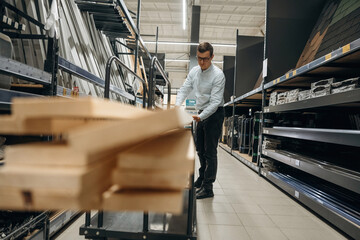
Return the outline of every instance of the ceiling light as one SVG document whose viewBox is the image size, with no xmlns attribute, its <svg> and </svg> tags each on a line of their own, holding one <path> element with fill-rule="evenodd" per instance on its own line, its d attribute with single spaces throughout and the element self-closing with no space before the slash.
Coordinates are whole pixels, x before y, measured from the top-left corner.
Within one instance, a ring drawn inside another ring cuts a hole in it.
<svg viewBox="0 0 360 240">
<path fill-rule="evenodd" d="M 162 41 L 158 41 L 158 44 L 161 45 L 175 45 L 192 46 L 197 46 L 199 43 L 180 42 L 178 42 Z M 231 47 L 235 48 L 236 46 L 236 44 L 221 44 L 213 43 L 212 46 L 217 47 Z M 144 41 L 145 44 L 156 44 L 156 42 L 154 41 Z"/>
<path fill-rule="evenodd" d="M 187 29 L 186 28 L 186 14 L 187 6 L 186 1 L 188 0 L 183 0 L 183 30 Z"/>
</svg>

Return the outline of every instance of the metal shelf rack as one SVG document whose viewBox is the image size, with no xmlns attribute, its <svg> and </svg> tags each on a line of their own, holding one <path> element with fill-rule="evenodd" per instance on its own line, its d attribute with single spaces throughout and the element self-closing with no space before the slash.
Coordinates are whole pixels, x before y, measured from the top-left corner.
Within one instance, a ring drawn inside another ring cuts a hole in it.
<svg viewBox="0 0 360 240">
<path fill-rule="evenodd" d="M 263 134 L 278 136 L 293 138 L 300 139 L 315 141 L 330 143 L 345 145 L 357 147 L 360 147 L 360 130 L 352 130 L 330 129 L 303 128 L 281 127 L 274 127 L 272 128 L 263 128 Z"/>
<path fill-rule="evenodd" d="M 311 109 L 316 108 L 333 106 L 340 107 L 347 107 L 345 106 L 353 107 L 360 107 L 360 89 L 355 89 L 353 90 L 324 96 L 295 102 L 291 103 L 287 103 L 282 105 L 270 106 L 264 108 L 264 113 L 280 112 L 289 111 L 294 111 L 302 109 Z"/>
<path fill-rule="evenodd" d="M 266 150 L 262 149 L 262 154 L 267 157 L 269 157 L 290 166 L 333 183 L 347 189 L 360 194 L 360 187 L 359 189 L 360 181 L 360 173 L 343 168 L 337 166 L 332 164 L 319 161 L 315 159 L 285 151 L 281 150 Z"/>
</svg>

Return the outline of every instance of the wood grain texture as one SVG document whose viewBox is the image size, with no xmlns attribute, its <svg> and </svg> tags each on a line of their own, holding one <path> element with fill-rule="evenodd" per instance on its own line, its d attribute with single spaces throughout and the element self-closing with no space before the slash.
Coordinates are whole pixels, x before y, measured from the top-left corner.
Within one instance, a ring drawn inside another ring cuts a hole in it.
<svg viewBox="0 0 360 240">
<path fill-rule="evenodd" d="M 16 116 L 20 116 L 25 119 L 30 118 L 51 118 L 58 117 L 77 118 L 120 119 L 133 119 L 141 117 L 153 115 L 153 112 L 132 106 L 104 99 L 86 97 L 74 99 L 66 98 L 58 98 L 49 97 L 45 98 L 13 98 L 12 114 Z"/>
<path fill-rule="evenodd" d="M 192 121 L 192 117 L 182 110 L 176 108 L 168 110 L 155 112 L 155 114 L 130 120 L 125 120 L 118 122 L 110 122 L 99 125 L 95 127 L 89 127 L 79 128 L 68 134 L 68 144 L 74 149 L 78 151 L 83 151 L 92 154 L 110 150 L 116 148 L 129 146 L 165 133 L 168 131 L 181 128 Z"/>
<path fill-rule="evenodd" d="M 0 116 L 0 133 L 4 134 L 15 135 L 56 135 L 66 133 L 78 127 L 93 123 L 94 122 L 100 122 L 105 120 L 76 119 L 74 118 L 69 119 L 65 118 L 36 118 L 24 119 L 20 117 L 12 116 Z"/>
<path fill-rule="evenodd" d="M 193 139 L 191 131 L 182 129 L 184 130 L 178 130 L 172 131 L 158 137 L 150 139 L 142 143 L 138 144 L 130 149 L 119 153 L 117 164 L 118 168 L 126 169 L 151 170 L 171 170 L 179 172 L 184 172 L 186 173 L 193 172 L 195 155 L 195 151 Z"/>
<path fill-rule="evenodd" d="M 38 166 L 34 165 L 24 167 L 20 164 L 18 165 L 14 164 L 3 167 L 0 171 L 0 187 L 11 187 L 20 188 L 24 190 L 32 190 L 41 189 L 51 191 L 55 189 L 61 191 L 65 190 L 76 194 L 91 191 L 105 190 L 111 184 L 110 174 L 115 165 L 115 159 L 110 159 L 85 167 Z"/>
<path fill-rule="evenodd" d="M 118 191 L 117 187 L 115 186 L 108 191 L 103 194 L 103 210 L 122 211 L 143 211 L 163 213 L 170 213 L 179 214 L 182 212 L 183 200 L 183 191 Z"/>
<path fill-rule="evenodd" d="M 176 171 L 163 170 L 159 170 L 147 171 L 149 170 L 140 171 L 125 169 L 127 170 L 116 169 L 113 173 L 112 177 L 113 183 L 118 185 L 122 189 L 147 189 L 170 190 L 180 190 L 186 188 L 188 184 L 189 179 L 189 175 L 185 173 L 179 173 Z"/>
</svg>

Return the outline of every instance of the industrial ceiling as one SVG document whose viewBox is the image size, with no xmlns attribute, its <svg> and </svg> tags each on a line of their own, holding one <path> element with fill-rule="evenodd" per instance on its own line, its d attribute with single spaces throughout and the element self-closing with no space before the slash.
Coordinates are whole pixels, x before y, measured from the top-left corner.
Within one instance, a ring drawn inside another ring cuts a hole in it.
<svg viewBox="0 0 360 240">
<path fill-rule="evenodd" d="M 214 63 L 222 69 L 223 56 L 235 56 L 236 32 L 239 29 L 239 35 L 252 36 L 264 36 L 265 14 L 265 0 L 141 0 L 140 27 L 140 33 L 150 52 L 155 52 L 156 28 L 159 27 L 158 42 L 159 40 L 158 53 L 165 53 L 165 70 L 169 73 L 169 77 L 172 83 L 173 88 L 179 88 L 184 81 L 189 70 L 189 64 L 190 46 L 182 43 L 190 43 L 191 23 L 191 15 L 192 6 L 196 5 L 201 7 L 200 18 L 200 42 L 205 41 L 215 44 L 214 49 Z M 138 0 L 124 0 L 129 10 L 136 13 L 137 11 Z"/>
</svg>

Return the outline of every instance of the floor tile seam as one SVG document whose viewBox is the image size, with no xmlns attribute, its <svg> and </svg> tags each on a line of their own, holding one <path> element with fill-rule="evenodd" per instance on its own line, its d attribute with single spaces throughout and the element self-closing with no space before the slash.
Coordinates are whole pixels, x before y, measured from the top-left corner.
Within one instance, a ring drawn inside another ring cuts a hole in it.
<svg viewBox="0 0 360 240">
<path fill-rule="evenodd" d="M 245 226 L 241 226 L 245 232 L 248 237 L 248 239 L 252 240 L 253 238 L 252 239 L 249 233 L 248 233 Z M 213 239 L 213 236 L 211 234 L 211 230 L 210 233 L 211 240 L 220 240 L 218 239 Z M 239 227 L 237 224 L 235 227 Z M 225 226 L 230 226 L 228 225 L 222 225 Z M 218 226 L 220 225 L 216 225 L 214 226 Z"/>
<path fill-rule="evenodd" d="M 245 213 L 243 214 L 252 215 L 262 215 L 268 217 L 268 218 L 274 225 L 274 227 L 275 225 L 278 229 L 279 227 L 268 214 L 264 213 L 266 214 L 253 214 Z M 239 213 L 235 213 L 238 215 L 239 217 Z"/>
</svg>

